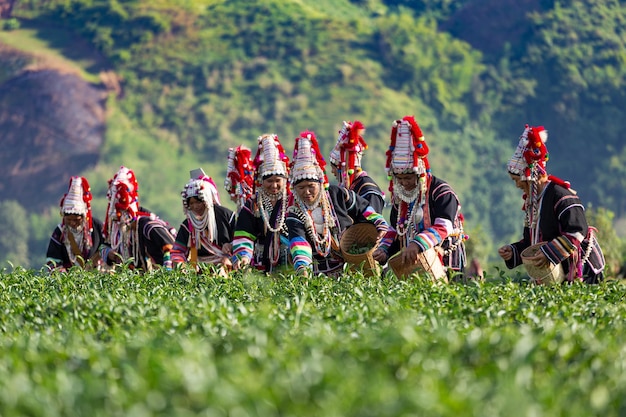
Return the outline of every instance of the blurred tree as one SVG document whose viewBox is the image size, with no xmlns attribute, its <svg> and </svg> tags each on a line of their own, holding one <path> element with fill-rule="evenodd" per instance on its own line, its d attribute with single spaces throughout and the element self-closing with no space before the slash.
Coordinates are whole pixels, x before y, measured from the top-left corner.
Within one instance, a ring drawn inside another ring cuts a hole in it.
<svg viewBox="0 0 626 417">
<path fill-rule="evenodd" d="M 0 0 L 0 19 L 8 19 L 12 18 L 12 11 L 14 6 L 16 2 L 16 0 Z"/>
<path fill-rule="evenodd" d="M 3 233 L 0 233 L 0 267 L 6 267 L 8 262 L 15 266 L 21 266 L 27 268 L 30 266 L 29 261 L 28 250 L 29 228 L 28 215 L 26 211 L 18 202 L 11 200 L 0 201 L 0 229 Z"/>
<path fill-rule="evenodd" d="M 614 278 L 626 260 L 624 253 L 626 246 L 626 240 L 619 238 L 613 226 L 614 213 L 604 208 L 600 208 L 596 209 L 589 207 L 586 212 L 589 225 L 595 227 L 598 231 L 597 237 L 605 257 L 606 262 L 605 277 Z"/>
</svg>

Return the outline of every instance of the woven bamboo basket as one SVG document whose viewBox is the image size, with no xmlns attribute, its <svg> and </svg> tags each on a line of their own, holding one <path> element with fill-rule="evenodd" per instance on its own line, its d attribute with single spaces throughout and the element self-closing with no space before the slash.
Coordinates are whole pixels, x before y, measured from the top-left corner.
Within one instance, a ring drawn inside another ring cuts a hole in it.
<svg viewBox="0 0 626 417">
<path fill-rule="evenodd" d="M 534 283 L 542 285 L 558 284 L 562 283 L 565 278 L 565 274 L 562 265 L 560 264 L 555 265 L 549 262 L 544 266 L 540 267 L 533 265 L 528 258 L 535 256 L 540 252 L 540 248 L 547 243 L 545 242 L 540 242 L 527 248 L 520 254 L 522 261 L 528 275 Z"/>
<path fill-rule="evenodd" d="M 426 274 L 430 276 L 433 282 L 448 282 L 446 271 L 444 266 L 441 261 L 435 248 L 431 248 L 426 251 L 422 252 L 418 255 L 418 262 L 414 264 L 413 263 L 407 264 L 402 264 L 402 253 L 400 252 L 394 255 L 388 260 L 388 264 L 398 279 L 408 279 L 413 273 Z"/>
<path fill-rule="evenodd" d="M 352 270 L 362 269 L 365 276 L 375 276 L 380 275 L 380 265 L 373 259 L 373 253 L 376 249 L 378 245 L 378 232 L 375 226 L 370 223 L 357 223 L 347 228 L 341 237 L 340 244 L 340 250 L 344 261 L 350 265 Z M 350 253 L 351 249 L 356 248 L 370 248 L 366 253 L 356 254 Z"/>
</svg>

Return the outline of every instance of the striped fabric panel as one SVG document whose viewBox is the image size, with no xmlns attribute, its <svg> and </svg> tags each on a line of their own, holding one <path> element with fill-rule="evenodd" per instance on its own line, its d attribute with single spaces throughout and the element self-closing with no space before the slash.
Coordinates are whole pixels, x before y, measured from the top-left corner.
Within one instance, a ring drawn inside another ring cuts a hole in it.
<svg viewBox="0 0 626 417">
<path fill-rule="evenodd" d="M 446 238 L 450 234 L 454 231 L 454 227 L 452 221 L 448 219 L 439 217 L 435 219 L 434 225 L 432 227 L 437 231 L 439 235 L 441 235 L 442 240 Z"/>
<path fill-rule="evenodd" d="M 449 184 L 443 183 L 432 190 L 432 194 L 430 195 L 433 195 L 435 201 L 448 194 L 450 194 L 454 195 L 458 202 L 458 199 L 455 193 L 452 189 Z"/>
<path fill-rule="evenodd" d="M 513 255 L 510 261 L 506 262 L 511 262 L 511 268 L 514 268 L 519 266 L 523 264 L 522 260 L 521 259 L 521 253 L 518 249 L 516 245 L 508 245 L 512 248 L 513 254 Z"/>
<path fill-rule="evenodd" d="M 386 221 L 382 215 L 374 210 L 371 206 L 367 206 L 363 213 L 364 217 L 370 222 L 374 224 L 379 232 L 383 231 L 386 232 L 388 231 L 389 227 Z"/>
<path fill-rule="evenodd" d="M 426 229 L 419 233 L 415 238 L 415 242 L 425 251 L 432 247 L 439 245 L 453 230 L 453 225 L 450 220 L 442 218 L 436 218 L 433 226 Z"/>
<path fill-rule="evenodd" d="M 300 271 L 306 268 L 310 268 L 312 261 L 312 249 L 310 245 L 307 240 L 301 237 L 295 237 L 290 240 L 290 246 L 289 244 L 290 251 L 292 258 L 294 267 L 296 271 Z"/>
<path fill-rule="evenodd" d="M 541 248 L 542 251 L 546 256 L 553 264 L 557 264 L 570 257 L 577 249 L 576 245 L 565 236 L 561 235 L 549 242 Z"/>
<path fill-rule="evenodd" d="M 253 256 L 254 244 L 256 238 L 254 235 L 242 230 L 238 230 L 234 232 L 233 247 L 233 255 L 232 259 L 235 260 L 240 259 L 244 257 L 252 260 Z"/>
<path fill-rule="evenodd" d="M 393 228 L 390 228 L 390 229 L 387 233 L 381 240 L 378 247 L 382 250 L 387 254 L 389 249 L 389 248 L 396 238 L 397 234 Z"/>
<path fill-rule="evenodd" d="M 188 262 L 187 261 L 188 248 L 184 245 L 176 241 L 173 246 L 171 252 L 171 259 L 173 264 L 182 263 Z"/>
<path fill-rule="evenodd" d="M 557 214 L 557 218 L 560 219 L 563 214 L 567 211 L 571 209 L 576 207 L 584 209 L 584 207 L 581 203 L 579 197 L 576 195 L 567 195 L 556 201 L 555 206 L 560 210 Z"/>
<path fill-rule="evenodd" d="M 425 251 L 441 243 L 442 239 L 441 237 L 434 228 L 428 228 L 418 234 L 414 240 L 422 250 Z"/>
</svg>

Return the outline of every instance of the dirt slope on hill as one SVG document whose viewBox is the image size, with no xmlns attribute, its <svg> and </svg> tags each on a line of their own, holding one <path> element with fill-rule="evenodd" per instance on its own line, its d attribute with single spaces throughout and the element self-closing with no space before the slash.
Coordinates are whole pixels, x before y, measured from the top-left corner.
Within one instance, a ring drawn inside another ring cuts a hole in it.
<svg viewBox="0 0 626 417">
<path fill-rule="evenodd" d="M 0 153 L 0 200 L 16 200 L 30 210 L 42 209 L 46 202 L 60 199 L 59 190 L 64 190 L 69 177 L 75 175 L 94 165 L 98 159 L 105 128 L 105 107 L 106 91 L 88 83 L 78 76 L 53 69 L 27 70 L 0 84 L 0 139 L 3 149 Z"/>
</svg>

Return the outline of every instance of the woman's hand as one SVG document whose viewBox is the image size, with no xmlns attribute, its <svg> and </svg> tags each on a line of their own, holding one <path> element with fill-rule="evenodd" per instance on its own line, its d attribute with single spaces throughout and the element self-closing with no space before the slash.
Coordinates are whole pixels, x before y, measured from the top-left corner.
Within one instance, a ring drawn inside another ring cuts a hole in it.
<svg viewBox="0 0 626 417">
<path fill-rule="evenodd" d="M 504 260 L 507 261 L 511 259 L 513 255 L 513 250 L 511 246 L 510 245 L 506 245 L 499 248 L 498 251 L 499 256 Z"/>
<path fill-rule="evenodd" d="M 223 257 L 221 260 L 221 264 L 227 272 L 233 269 L 233 265 L 230 258 L 228 257 Z"/>
<path fill-rule="evenodd" d="M 417 264 L 418 256 L 422 251 L 421 247 L 415 242 L 410 242 L 409 245 L 402 250 L 401 254 L 403 265 L 408 263 L 413 264 Z"/>
<path fill-rule="evenodd" d="M 244 256 L 245 257 L 238 258 L 236 262 L 233 265 L 233 270 L 238 270 L 244 268 L 249 265 L 250 265 L 250 260 L 249 258 Z"/>
<path fill-rule="evenodd" d="M 379 264 L 383 264 L 387 262 L 388 256 L 382 249 L 378 248 L 372 254 L 373 259 L 379 263 Z"/>
</svg>

